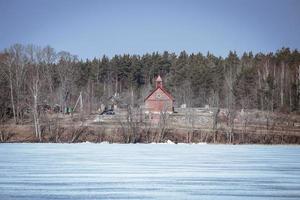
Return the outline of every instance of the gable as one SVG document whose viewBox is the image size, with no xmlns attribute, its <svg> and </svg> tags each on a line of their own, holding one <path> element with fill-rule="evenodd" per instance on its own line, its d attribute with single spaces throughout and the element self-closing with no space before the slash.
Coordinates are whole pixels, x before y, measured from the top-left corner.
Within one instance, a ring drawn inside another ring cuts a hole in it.
<svg viewBox="0 0 300 200">
<path fill-rule="evenodd" d="M 172 100 L 173 102 L 173 97 L 167 92 L 163 89 L 159 87 L 157 87 L 153 92 L 148 95 L 149 96 L 145 98 L 145 102 L 147 100 Z"/>
</svg>

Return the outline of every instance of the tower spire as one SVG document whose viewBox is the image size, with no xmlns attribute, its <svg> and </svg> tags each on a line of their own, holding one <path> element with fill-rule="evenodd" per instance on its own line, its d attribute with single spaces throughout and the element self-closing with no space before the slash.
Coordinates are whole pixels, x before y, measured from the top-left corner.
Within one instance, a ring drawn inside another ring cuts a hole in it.
<svg viewBox="0 0 300 200">
<path fill-rule="evenodd" d="M 159 74 L 156 80 L 156 88 L 160 87 L 161 89 L 163 87 L 162 82 L 162 78 L 160 76 Z"/>
</svg>

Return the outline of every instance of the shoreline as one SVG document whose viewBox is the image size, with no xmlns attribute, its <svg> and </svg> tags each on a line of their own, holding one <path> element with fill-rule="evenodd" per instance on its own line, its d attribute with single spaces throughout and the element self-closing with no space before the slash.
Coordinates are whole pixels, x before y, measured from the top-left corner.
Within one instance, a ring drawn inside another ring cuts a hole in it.
<svg viewBox="0 0 300 200">
<path fill-rule="evenodd" d="M 240 144 L 220 143 L 115 143 L 103 142 L 99 143 L 91 142 L 83 142 L 69 143 L 65 142 L 61 143 L 45 142 L 0 142 L 0 145 L 7 144 L 45 144 L 50 145 L 54 144 L 67 145 L 65 144 L 74 145 L 86 145 L 90 144 L 95 145 L 186 145 L 193 146 L 191 145 L 198 146 L 202 146 L 200 145 L 207 146 L 205 145 L 214 146 L 212 145 L 221 146 L 287 146 L 291 147 L 290 146 L 300 147 L 300 145 L 298 144 L 267 144 L 247 143 Z"/>
<path fill-rule="evenodd" d="M 227 132 L 220 130 L 213 131 L 205 129 L 206 130 L 196 129 L 198 130 L 168 128 L 163 132 L 160 130 L 153 128 L 152 129 L 138 128 L 133 132 L 127 129 L 125 130 L 120 127 L 108 128 L 103 127 L 87 126 L 73 127 L 63 126 L 53 130 L 44 130 L 41 140 L 34 135 L 33 127 L 20 125 L 17 127 L 7 127 L 1 130 L 1 134 L 0 143 L 82 143 L 93 143 L 126 144 L 131 143 L 136 144 L 152 144 L 150 143 L 161 144 L 172 143 L 176 144 L 180 143 L 187 144 L 222 144 L 241 145 L 254 144 L 277 145 L 300 145 L 300 133 L 288 133 L 283 131 L 282 133 L 270 133 L 266 132 L 250 133 L 239 132 L 237 131 L 230 134 Z"/>
</svg>

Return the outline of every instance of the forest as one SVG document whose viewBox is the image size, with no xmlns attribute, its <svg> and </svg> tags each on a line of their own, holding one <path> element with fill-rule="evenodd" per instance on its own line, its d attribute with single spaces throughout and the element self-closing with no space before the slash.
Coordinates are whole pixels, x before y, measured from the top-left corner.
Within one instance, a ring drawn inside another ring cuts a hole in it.
<svg viewBox="0 0 300 200">
<path fill-rule="evenodd" d="M 189 54 L 183 50 L 179 55 L 166 51 L 162 53 L 156 52 L 140 55 L 116 55 L 112 57 L 104 56 L 90 60 L 83 60 L 68 52 L 58 52 L 50 46 L 40 47 L 41 46 L 15 44 L 0 53 L 0 109 L 1 116 L 6 115 L 17 124 L 22 124 L 25 113 L 31 113 L 34 120 L 39 120 L 39 106 L 46 105 L 52 107 L 58 105 L 63 111 L 66 107 L 75 105 L 78 95 L 82 92 L 85 113 L 91 113 L 97 110 L 101 104 L 114 94 L 119 94 L 125 102 L 133 107 L 137 107 L 142 105 L 145 97 L 154 86 L 155 77 L 159 75 L 163 77 L 165 88 L 174 96 L 176 107 L 185 104 L 189 107 L 202 107 L 206 105 L 213 107 L 226 108 L 230 110 L 253 109 L 275 112 L 299 112 L 300 106 L 300 52 L 296 49 L 283 48 L 275 52 L 254 54 L 250 52 L 245 52 L 240 56 L 234 51 L 230 51 L 226 57 L 217 57 L 210 53 Z"/>
</svg>

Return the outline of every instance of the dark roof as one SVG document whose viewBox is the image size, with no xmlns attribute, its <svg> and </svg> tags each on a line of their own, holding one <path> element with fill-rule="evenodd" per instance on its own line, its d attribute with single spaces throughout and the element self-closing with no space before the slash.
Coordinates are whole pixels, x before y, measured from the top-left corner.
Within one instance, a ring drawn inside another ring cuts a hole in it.
<svg viewBox="0 0 300 200">
<path fill-rule="evenodd" d="M 146 101 L 154 92 L 160 88 L 170 99 L 174 101 L 174 99 L 171 95 L 171 94 L 166 91 L 166 90 L 159 86 L 151 92 L 145 99 L 144 101 Z"/>
</svg>

